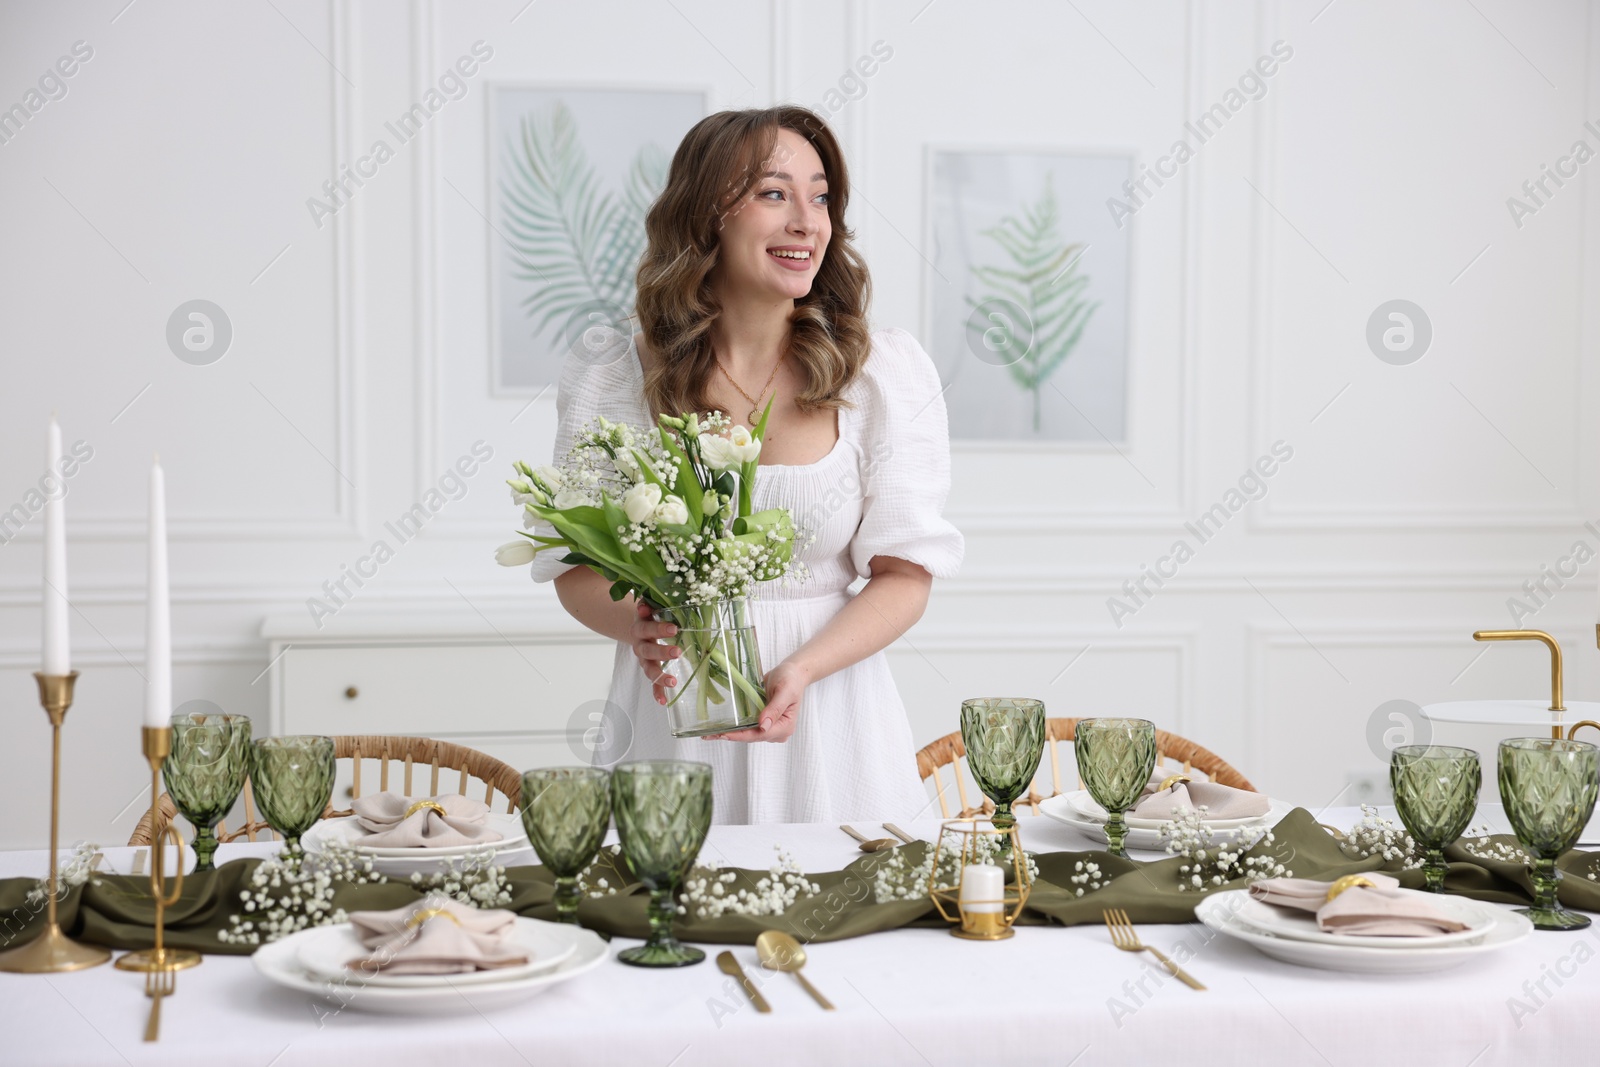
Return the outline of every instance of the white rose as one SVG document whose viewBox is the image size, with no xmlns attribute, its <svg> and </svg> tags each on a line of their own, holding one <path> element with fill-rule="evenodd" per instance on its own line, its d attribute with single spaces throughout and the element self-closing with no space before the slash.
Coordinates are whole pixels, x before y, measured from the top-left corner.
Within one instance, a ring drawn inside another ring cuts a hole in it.
<svg viewBox="0 0 1600 1067">
<path fill-rule="evenodd" d="M 761 442 L 753 437 L 748 429 L 742 425 L 736 425 L 730 433 L 728 443 L 731 451 L 740 463 L 753 462 L 758 458 L 761 448 Z"/>
<path fill-rule="evenodd" d="M 504 566 L 520 566 L 532 563 L 535 557 L 535 547 L 532 543 L 525 540 L 520 539 L 501 545 L 496 549 L 495 558 L 498 564 Z"/>
<path fill-rule="evenodd" d="M 555 497 L 552 503 L 556 509 L 563 510 L 589 504 L 587 496 L 579 490 L 571 489 L 562 489 Z"/>
<path fill-rule="evenodd" d="M 534 469 L 534 477 L 552 491 L 558 490 L 562 487 L 564 480 L 560 471 L 552 466 L 546 465 Z"/>
<path fill-rule="evenodd" d="M 635 523 L 642 522 L 653 513 L 662 500 L 662 491 L 660 486 L 650 483 L 640 483 L 630 488 L 624 495 L 622 504 L 629 521 Z"/>
<path fill-rule="evenodd" d="M 689 513 L 685 503 L 679 496 L 669 495 L 655 508 L 654 514 L 657 522 L 672 525 L 681 525 L 689 522 Z"/>
<path fill-rule="evenodd" d="M 699 440 L 703 462 L 713 471 L 721 471 L 737 465 L 740 461 L 735 454 L 728 439 L 717 435 L 709 434 L 700 434 Z"/>
</svg>

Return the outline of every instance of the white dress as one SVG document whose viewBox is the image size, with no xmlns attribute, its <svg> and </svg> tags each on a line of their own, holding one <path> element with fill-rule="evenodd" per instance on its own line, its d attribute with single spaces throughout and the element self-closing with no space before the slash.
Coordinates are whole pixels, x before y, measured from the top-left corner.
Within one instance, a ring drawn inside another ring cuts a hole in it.
<svg viewBox="0 0 1600 1067">
<path fill-rule="evenodd" d="M 870 578 L 869 561 L 876 555 L 894 556 L 922 565 L 936 578 L 953 578 L 964 554 L 963 536 L 941 513 L 951 484 L 947 415 L 935 366 L 916 340 L 903 329 L 874 331 L 869 358 L 844 394 L 854 405 L 839 410 L 839 439 L 826 457 L 810 465 L 759 464 L 753 508 L 789 507 L 802 543 L 814 531 L 816 540 L 796 553 L 811 571 L 805 582 L 778 580 L 758 584 L 752 608 L 763 666 L 769 672 L 827 623 L 853 595 L 848 588 L 856 577 Z M 672 738 L 665 713 L 628 645 L 618 642 L 609 697 L 628 717 L 596 753 L 596 763 L 609 766 L 622 759 L 673 758 L 708 762 L 713 766 L 715 823 L 880 821 L 912 818 L 927 808 L 906 713 L 882 651 L 807 686 L 792 737 L 784 744 Z M 654 426 L 643 393 L 643 371 L 627 336 L 608 328 L 595 328 L 568 353 L 559 384 L 554 457 L 565 456 L 577 431 L 597 416 L 639 427 Z M 554 551 L 541 554 L 531 566 L 535 581 L 549 581 L 570 568 Z"/>
</svg>

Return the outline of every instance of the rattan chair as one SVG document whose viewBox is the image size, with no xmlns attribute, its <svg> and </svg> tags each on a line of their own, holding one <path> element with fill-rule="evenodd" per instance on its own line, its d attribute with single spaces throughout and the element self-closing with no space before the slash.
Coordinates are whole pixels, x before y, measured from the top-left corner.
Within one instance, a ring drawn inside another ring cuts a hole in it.
<svg viewBox="0 0 1600 1067">
<path fill-rule="evenodd" d="M 932 777 L 942 818 L 967 818 L 993 813 L 993 804 L 974 786 L 970 795 L 964 780 L 963 764 L 966 753 L 960 732 L 956 731 L 931 742 L 917 753 L 918 774 L 925 781 Z M 1174 773 L 1203 774 L 1207 780 L 1255 792 L 1255 787 L 1231 765 L 1202 746 L 1170 732 L 1157 730 L 1158 766 L 1175 765 Z M 1047 748 L 1049 756 L 1051 791 L 1047 796 L 1038 792 L 1039 779 L 1037 774 L 1027 795 L 1014 802 L 1013 809 L 1028 806 L 1037 817 L 1040 802 L 1063 791 L 1058 747 L 1061 742 L 1074 742 L 1077 718 L 1049 718 L 1047 722 Z M 960 810 L 952 815 L 947 797 L 947 786 L 940 774 L 940 768 L 951 767 Z M 975 793 L 983 803 L 975 808 L 968 798 Z"/>
<path fill-rule="evenodd" d="M 418 737 L 363 735 L 334 737 L 335 759 L 351 761 L 351 798 L 362 796 L 363 764 L 378 760 L 378 790 L 389 790 L 392 764 L 402 773 L 401 793 L 412 797 L 415 769 L 420 766 L 430 769 L 427 796 L 439 795 L 441 773 L 460 775 L 456 784 L 445 778 L 445 789 L 467 795 L 473 779 L 483 784 L 483 801 L 493 807 L 497 791 L 505 800 L 506 813 L 516 811 L 520 800 L 521 774 L 502 761 L 471 748 L 444 741 Z M 267 824 L 257 819 L 251 786 L 247 780 L 242 796 L 245 825 L 230 833 L 220 824 L 217 833 L 219 841 L 255 840 L 263 830 L 276 839 Z M 127 844 L 147 847 L 151 842 L 151 813 L 146 809 Z M 163 792 L 158 801 L 163 826 L 178 815 L 170 796 Z M 335 810 L 331 802 L 322 818 L 350 816 L 351 810 Z"/>
</svg>

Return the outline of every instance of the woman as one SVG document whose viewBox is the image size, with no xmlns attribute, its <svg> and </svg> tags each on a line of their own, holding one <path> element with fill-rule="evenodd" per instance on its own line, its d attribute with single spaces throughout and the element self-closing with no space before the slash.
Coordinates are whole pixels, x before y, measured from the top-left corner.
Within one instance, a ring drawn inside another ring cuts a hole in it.
<svg viewBox="0 0 1600 1067">
<path fill-rule="evenodd" d="M 666 187 L 646 217 L 648 244 L 637 274 L 638 335 L 597 327 L 573 346 L 559 382 L 556 457 L 564 456 L 576 432 L 596 416 L 649 428 L 660 412 L 721 410 L 746 426 L 773 399 L 755 487 L 754 509 L 788 506 L 798 529 L 796 556 L 809 566 L 808 580 L 763 582 L 752 605 L 769 699 L 756 728 L 698 739 L 673 739 L 663 708 L 672 682 L 660 665 L 679 651 L 658 641 L 674 632 L 641 601 L 612 602 L 605 578 L 541 554 L 532 566 L 535 580 L 554 580 L 562 605 L 584 625 L 619 642 L 609 699 L 628 716 L 596 756 L 605 765 L 622 758 L 681 758 L 709 762 L 714 767 L 715 821 L 727 823 L 908 819 L 925 810 L 929 799 L 917 775 L 910 727 L 882 651 L 922 616 L 933 578 L 953 577 L 964 553 L 963 537 L 941 514 L 949 489 L 948 427 L 941 386 L 931 360 L 903 329 L 869 332 L 864 317 L 870 282 L 844 221 L 849 179 L 837 142 L 821 119 L 802 107 L 720 112 L 695 124 L 674 155 Z M 855 596 L 847 588 L 857 576 L 869 579 Z"/>
</svg>

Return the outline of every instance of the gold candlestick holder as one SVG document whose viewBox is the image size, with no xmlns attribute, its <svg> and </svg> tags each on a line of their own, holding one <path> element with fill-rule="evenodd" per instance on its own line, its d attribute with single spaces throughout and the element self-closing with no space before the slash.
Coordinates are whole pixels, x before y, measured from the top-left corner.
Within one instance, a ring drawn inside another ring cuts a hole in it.
<svg viewBox="0 0 1600 1067">
<path fill-rule="evenodd" d="M 171 749 L 173 732 L 171 727 L 142 727 L 143 752 L 150 766 L 152 778 L 151 827 L 151 861 L 150 882 L 155 911 L 153 948 L 128 952 L 116 960 L 115 966 L 120 969 L 144 973 L 176 971 L 195 966 L 202 962 L 201 954 L 192 950 L 171 949 L 164 946 L 164 909 L 177 903 L 182 894 L 184 841 L 176 826 L 162 822 L 159 805 L 161 768 Z M 166 848 L 169 841 L 175 844 L 178 858 L 175 882 L 169 898 L 167 894 L 164 860 Z"/>
<path fill-rule="evenodd" d="M 58 850 L 61 730 L 65 715 L 71 705 L 78 671 L 62 675 L 52 675 L 35 672 L 41 704 L 49 717 L 52 731 L 52 763 L 47 926 L 44 931 L 28 944 L 0 954 L 0 972 L 19 973 L 52 973 L 79 970 L 107 962 L 111 956 L 110 950 L 74 941 L 63 934 L 58 922 L 57 906 L 59 893 Z"/>
</svg>

